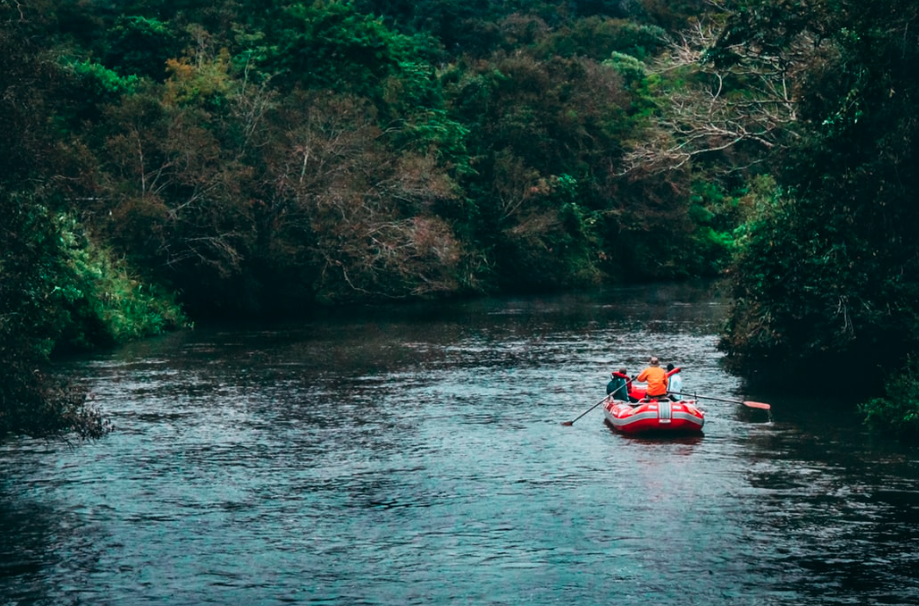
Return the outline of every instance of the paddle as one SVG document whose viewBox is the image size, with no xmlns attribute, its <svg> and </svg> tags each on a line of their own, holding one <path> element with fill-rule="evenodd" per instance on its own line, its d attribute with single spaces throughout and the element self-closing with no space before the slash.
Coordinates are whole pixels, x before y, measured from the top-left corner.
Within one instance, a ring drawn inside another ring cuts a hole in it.
<svg viewBox="0 0 919 606">
<path fill-rule="evenodd" d="M 561 425 L 566 426 L 572 426 L 574 422 L 581 418 L 598 406 L 606 401 L 618 391 L 629 384 L 624 383 L 614 390 L 603 399 L 592 406 L 580 415 L 571 421 L 562 422 Z"/>
<path fill-rule="evenodd" d="M 771 405 L 767 403 L 752 401 L 743 401 L 706 396 L 699 395 L 695 394 L 679 393 L 674 392 L 676 395 L 720 401 L 730 403 L 741 404 L 753 408 L 767 410 L 771 409 Z"/>
</svg>

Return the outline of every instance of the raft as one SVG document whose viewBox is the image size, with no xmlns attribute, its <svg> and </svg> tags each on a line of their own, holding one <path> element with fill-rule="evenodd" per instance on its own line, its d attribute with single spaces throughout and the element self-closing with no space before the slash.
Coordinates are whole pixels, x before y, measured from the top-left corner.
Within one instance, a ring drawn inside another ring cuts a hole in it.
<svg viewBox="0 0 919 606">
<path fill-rule="evenodd" d="M 701 433 L 704 423 L 704 413 L 695 406 L 695 401 L 691 400 L 672 401 L 664 398 L 632 403 L 609 398 L 604 405 L 605 422 L 615 430 L 629 434 L 656 433 L 667 433 L 684 434 Z"/>
</svg>

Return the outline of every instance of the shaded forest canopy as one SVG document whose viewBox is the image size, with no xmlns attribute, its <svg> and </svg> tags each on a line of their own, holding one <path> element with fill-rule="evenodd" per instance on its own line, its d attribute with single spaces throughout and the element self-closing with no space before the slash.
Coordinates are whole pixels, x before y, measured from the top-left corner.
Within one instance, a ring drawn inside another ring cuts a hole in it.
<svg viewBox="0 0 919 606">
<path fill-rule="evenodd" d="M 669 35 L 688 24 L 700 7 L 646 3 L 340 2 L 282 3 L 241 0 L 237 2 L 65 2 L 7 5 L 3 31 L 8 68 L 6 136 L 20 144 L 6 148 L 17 171 L 5 175 L 11 189 L 41 190 L 42 204 L 76 222 L 75 228 L 125 262 L 143 281 L 164 286 L 193 314 L 298 312 L 317 304 L 581 287 L 610 280 L 667 279 L 718 273 L 726 266 L 746 187 L 739 177 L 710 178 L 688 165 L 669 172 L 645 171 L 628 156 L 638 141 L 661 135 L 652 129 L 668 88 L 685 84 L 659 75 L 654 64 L 672 46 Z"/>
<path fill-rule="evenodd" d="M 0 2 L 0 135 L 0 215 L 0 354 L 6 375 L 0 411 L 0 433 L 60 426 L 32 414 L 39 401 L 50 418 L 78 418 L 92 435 L 95 422 L 72 396 L 41 397 L 43 379 L 33 372 L 54 352 L 112 344 L 174 328 L 201 316 L 298 314 L 323 305 L 579 288 L 606 283 L 731 275 L 737 303 L 721 345 L 740 371 L 770 363 L 859 364 L 873 380 L 902 365 L 917 346 L 916 204 L 915 135 L 917 8 L 905 0 L 880 0 L 867 12 L 856 0 L 818 0 L 493 2 L 476 0 L 270 2 L 265 0 L 56 1 Z"/>
</svg>

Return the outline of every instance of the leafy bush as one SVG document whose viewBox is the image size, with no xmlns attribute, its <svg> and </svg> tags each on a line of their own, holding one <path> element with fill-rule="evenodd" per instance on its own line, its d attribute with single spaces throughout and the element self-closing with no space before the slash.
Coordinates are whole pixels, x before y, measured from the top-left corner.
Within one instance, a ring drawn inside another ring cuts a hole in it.
<svg viewBox="0 0 919 606">
<path fill-rule="evenodd" d="M 47 375 L 48 360 L 62 316 L 60 309 L 49 296 L 55 279 L 63 268 L 63 253 L 47 210 L 26 196 L 3 194 L 0 198 L 0 207 L 5 218 L 0 227 L 0 324 L 0 436 L 19 434 L 34 436 L 52 435 L 74 430 L 85 437 L 98 437 L 104 433 L 105 425 L 96 411 L 86 408 L 81 395 L 53 382 Z"/>
<path fill-rule="evenodd" d="M 135 15 L 119 16 L 109 33 L 109 44 L 106 55 L 107 66 L 121 73 L 148 77 L 161 82 L 166 79 L 166 61 L 175 55 L 180 46 L 174 33 L 170 28 L 170 24 L 154 18 Z"/>
<path fill-rule="evenodd" d="M 112 99 L 120 95 L 135 93 L 140 84 L 140 79 L 135 75 L 121 76 L 116 72 L 101 65 L 90 61 L 74 61 L 68 66 L 75 75 L 85 81 L 94 100 L 101 101 Z"/>
<path fill-rule="evenodd" d="M 859 405 L 859 411 L 863 414 L 865 423 L 874 430 L 912 441 L 919 441 L 919 358 L 910 357 L 904 370 L 888 378 L 885 387 L 885 397 L 872 399 Z"/>
<path fill-rule="evenodd" d="M 109 430 L 98 410 L 87 403 L 85 393 L 55 379 L 49 371 L 51 353 L 56 350 L 118 342 L 159 332 L 182 322 L 182 315 L 170 299 L 155 290 L 150 290 L 130 275 L 123 261 L 115 260 L 105 249 L 95 246 L 71 216 L 53 214 L 32 195 L 0 192 L 0 210 L 4 217 L 0 233 L 0 348 L 0 435 L 21 434 L 39 437 L 63 434 L 72 431 L 85 438 L 99 438 Z"/>
<path fill-rule="evenodd" d="M 124 261 L 115 258 L 109 250 L 94 243 L 71 215 L 61 214 L 54 219 L 62 247 L 63 267 L 50 293 L 59 303 L 63 312 L 60 329 L 61 333 L 56 340 L 58 349 L 73 348 L 85 349 L 97 345 L 121 343 L 157 334 L 182 325 L 186 320 L 171 296 L 155 285 L 147 285 L 134 275 Z"/>
</svg>

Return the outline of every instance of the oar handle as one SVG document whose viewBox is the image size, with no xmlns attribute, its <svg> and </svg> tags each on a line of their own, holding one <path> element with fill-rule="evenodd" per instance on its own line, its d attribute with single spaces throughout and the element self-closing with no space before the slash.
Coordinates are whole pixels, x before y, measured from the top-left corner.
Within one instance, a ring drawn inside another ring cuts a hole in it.
<svg viewBox="0 0 919 606">
<path fill-rule="evenodd" d="M 562 425 L 571 426 L 575 422 L 584 416 L 598 406 L 607 400 L 608 396 L 595 404 L 571 421 L 567 421 L 562 423 Z"/>
<path fill-rule="evenodd" d="M 562 422 L 561 424 L 565 426 L 571 426 L 575 422 L 584 416 L 595 408 L 601 404 L 605 402 L 618 391 L 622 389 L 626 385 L 624 384 L 618 387 L 611 392 L 606 397 L 595 404 L 585 411 L 580 415 L 571 421 Z"/>
</svg>

